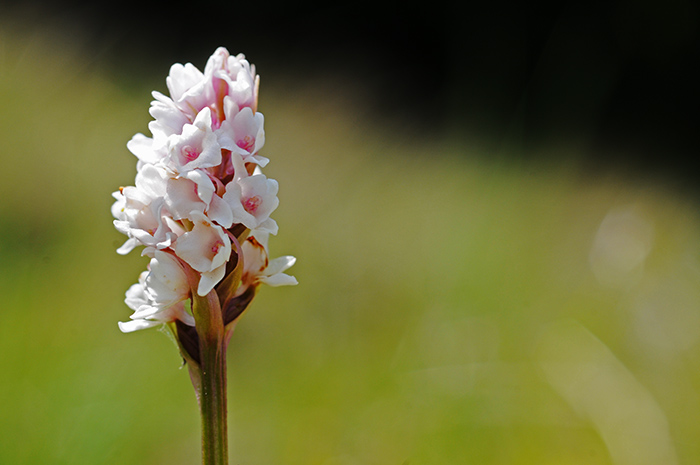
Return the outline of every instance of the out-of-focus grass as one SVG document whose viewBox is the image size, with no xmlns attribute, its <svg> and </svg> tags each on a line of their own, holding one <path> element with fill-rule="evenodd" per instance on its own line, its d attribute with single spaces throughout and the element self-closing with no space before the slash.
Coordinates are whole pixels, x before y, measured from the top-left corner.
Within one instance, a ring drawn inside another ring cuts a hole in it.
<svg viewBox="0 0 700 465">
<path fill-rule="evenodd" d="M 242 464 L 598 464 L 691 464 L 700 461 L 699 434 L 700 229 L 696 205 L 649 181 L 582 178 L 572 163 L 526 165 L 497 161 L 446 140 L 403 139 L 364 120 L 359 108 L 320 90 L 292 94 L 266 87 L 263 75 L 260 106 L 266 117 L 268 175 L 280 181 L 279 236 L 271 240 L 272 255 L 295 254 L 299 260 L 293 271 L 301 283 L 295 288 L 263 289 L 237 329 L 229 351 L 231 463 Z M 154 330 L 123 336 L 115 323 L 129 317 L 122 295 L 146 264 L 137 254 L 122 258 L 114 252 L 123 239 L 111 226 L 111 191 L 134 181 L 135 161 L 124 146 L 133 133 L 147 131 L 148 89 L 130 93 L 88 66 L 82 57 L 41 38 L 0 33 L 0 138 L 3 147 L 0 180 L 0 400 L 0 464 L 186 464 L 199 462 L 199 425 L 195 399 L 173 344 Z"/>
</svg>

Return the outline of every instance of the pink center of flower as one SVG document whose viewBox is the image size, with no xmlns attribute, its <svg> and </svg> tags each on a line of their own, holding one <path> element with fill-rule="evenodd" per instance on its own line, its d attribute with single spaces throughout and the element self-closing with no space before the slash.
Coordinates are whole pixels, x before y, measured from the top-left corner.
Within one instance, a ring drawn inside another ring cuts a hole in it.
<svg viewBox="0 0 700 465">
<path fill-rule="evenodd" d="M 239 140 L 236 142 L 237 146 L 249 152 L 251 152 L 254 147 L 255 143 L 255 139 L 253 137 L 249 136 L 245 136 L 244 138 Z"/>
<path fill-rule="evenodd" d="M 262 199 L 258 196 L 254 196 L 243 200 L 243 206 L 245 210 L 249 213 L 254 214 L 262 202 Z"/>
<path fill-rule="evenodd" d="M 212 246 L 211 251 L 215 256 L 224 245 L 224 244 L 221 240 L 219 240 Z"/>
<path fill-rule="evenodd" d="M 197 159 L 200 154 L 197 150 L 192 147 L 188 145 L 184 146 L 181 150 L 182 155 L 185 161 L 185 163 L 190 162 L 196 159 Z"/>
</svg>

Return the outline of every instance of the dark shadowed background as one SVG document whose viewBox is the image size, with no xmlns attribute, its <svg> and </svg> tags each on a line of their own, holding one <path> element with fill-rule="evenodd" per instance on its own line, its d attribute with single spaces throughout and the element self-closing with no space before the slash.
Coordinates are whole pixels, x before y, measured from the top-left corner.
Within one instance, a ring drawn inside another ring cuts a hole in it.
<svg viewBox="0 0 700 465">
<path fill-rule="evenodd" d="M 551 155 L 551 146 L 574 145 L 581 156 L 592 163 L 629 163 L 633 169 L 662 170 L 695 182 L 697 173 L 694 162 L 700 140 L 698 126 L 698 7 L 689 0 L 561 3 L 503 2 L 467 5 L 441 0 L 428 3 L 362 2 L 327 4 L 210 1 L 181 7 L 147 2 L 5 2 L 6 8 L 31 23 L 37 21 L 75 37 L 89 57 L 127 81 L 145 73 L 161 74 L 173 62 L 195 61 L 220 45 L 245 52 L 265 73 L 265 80 L 277 86 L 305 87 L 317 84 L 336 85 L 362 99 L 368 113 L 407 131 L 457 135 L 472 142 L 477 140 L 493 153 L 507 145 L 510 156 L 533 157 Z"/>
</svg>

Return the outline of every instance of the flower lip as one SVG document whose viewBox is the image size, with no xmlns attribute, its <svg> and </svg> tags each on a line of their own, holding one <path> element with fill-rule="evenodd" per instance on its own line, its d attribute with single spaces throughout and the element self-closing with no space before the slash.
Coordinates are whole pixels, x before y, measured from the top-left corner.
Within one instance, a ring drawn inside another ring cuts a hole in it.
<svg viewBox="0 0 700 465">
<path fill-rule="evenodd" d="M 242 203 L 245 210 L 249 213 L 254 215 L 256 211 L 262 202 L 261 196 L 255 195 L 254 196 L 244 199 Z"/>
</svg>

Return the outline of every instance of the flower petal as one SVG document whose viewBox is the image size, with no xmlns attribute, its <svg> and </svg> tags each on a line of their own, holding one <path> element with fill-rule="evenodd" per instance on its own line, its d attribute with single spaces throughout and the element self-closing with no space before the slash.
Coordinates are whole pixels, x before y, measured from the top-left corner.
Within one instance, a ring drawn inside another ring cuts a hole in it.
<svg viewBox="0 0 700 465">
<path fill-rule="evenodd" d="M 163 324 L 163 322 L 149 320 L 139 319 L 137 320 L 133 320 L 126 322 L 118 322 L 118 327 L 123 333 L 127 333 L 149 328 Z"/>
</svg>

